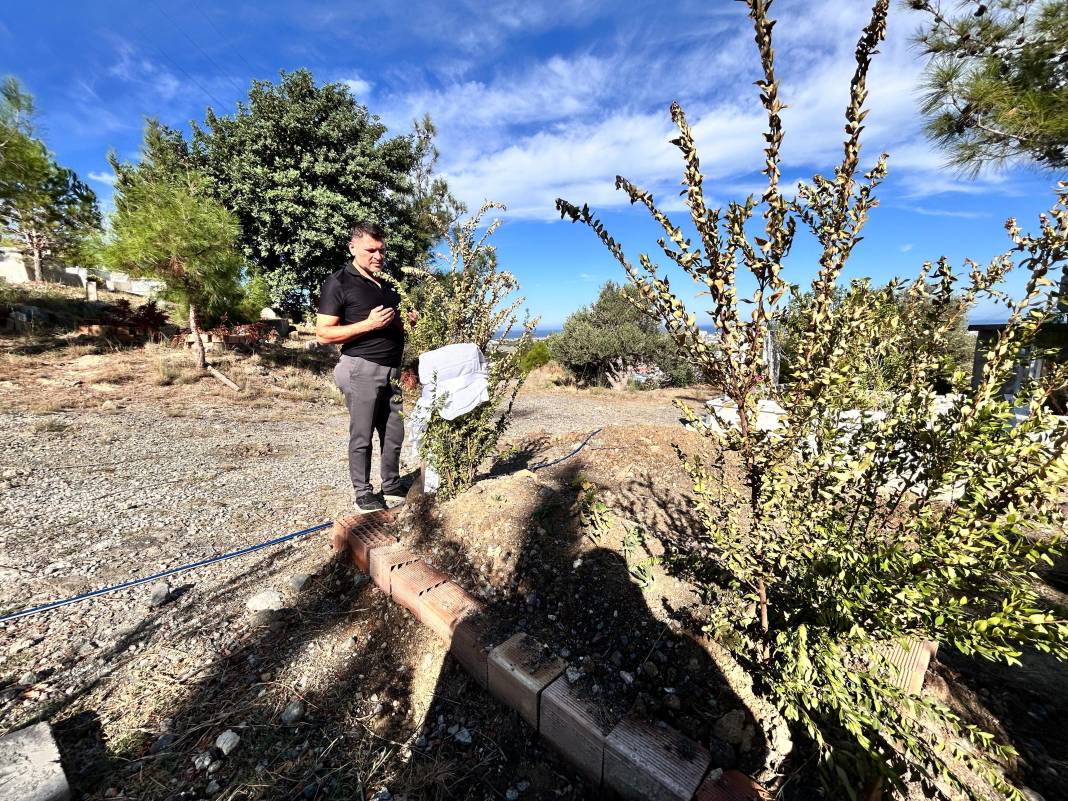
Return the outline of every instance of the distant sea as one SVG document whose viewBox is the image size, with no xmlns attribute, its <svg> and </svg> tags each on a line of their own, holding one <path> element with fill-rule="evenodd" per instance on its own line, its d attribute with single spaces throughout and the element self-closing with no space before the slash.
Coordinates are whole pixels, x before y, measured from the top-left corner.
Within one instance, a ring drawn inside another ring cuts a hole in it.
<svg viewBox="0 0 1068 801">
<path fill-rule="evenodd" d="M 544 338 L 554 334 L 558 333 L 562 330 L 562 326 L 537 327 L 534 331 L 534 337 L 538 339 Z M 710 325 L 699 325 L 700 330 L 710 333 L 715 333 L 715 327 Z M 513 329 L 512 336 L 516 335 L 515 329 Z"/>
</svg>

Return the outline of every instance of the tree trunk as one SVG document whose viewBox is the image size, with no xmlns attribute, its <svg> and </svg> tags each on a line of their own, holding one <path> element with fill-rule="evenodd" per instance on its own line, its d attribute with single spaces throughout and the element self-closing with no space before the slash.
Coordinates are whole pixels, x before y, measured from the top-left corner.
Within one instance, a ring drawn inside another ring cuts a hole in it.
<svg viewBox="0 0 1068 801">
<path fill-rule="evenodd" d="M 28 238 L 27 236 L 32 256 L 34 276 L 34 282 L 42 282 L 43 278 L 42 273 L 42 246 L 35 227 L 31 227 Z"/>
<path fill-rule="evenodd" d="M 194 338 L 194 343 L 197 353 L 198 368 L 205 371 L 236 392 L 240 392 L 240 387 L 225 375 L 207 364 L 206 353 L 197 320 L 195 304 L 189 303 L 189 322 L 191 331 Z"/>
<path fill-rule="evenodd" d="M 197 364 L 200 369 L 206 371 L 208 366 L 206 359 L 206 352 L 197 320 L 195 304 L 189 303 L 189 322 L 191 331 L 194 338 L 194 346 L 197 352 Z"/>
</svg>

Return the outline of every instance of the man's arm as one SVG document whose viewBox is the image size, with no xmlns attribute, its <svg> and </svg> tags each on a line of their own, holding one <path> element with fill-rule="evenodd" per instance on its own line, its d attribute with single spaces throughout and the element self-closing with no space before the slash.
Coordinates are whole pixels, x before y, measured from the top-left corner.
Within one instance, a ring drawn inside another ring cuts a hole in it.
<svg viewBox="0 0 1068 801">
<path fill-rule="evenodd" d="M 317 315 L 316 327 L 315 331 L 317 341 L 321 344 L 340 344 L 387 326 L 392 322 L 395 315 L 393 309 L 381 305 L 372 310 L 367 319 L 357 322 L 344 325 L 340 325 L 340 317 L 322 314 Z"/>
</svg>

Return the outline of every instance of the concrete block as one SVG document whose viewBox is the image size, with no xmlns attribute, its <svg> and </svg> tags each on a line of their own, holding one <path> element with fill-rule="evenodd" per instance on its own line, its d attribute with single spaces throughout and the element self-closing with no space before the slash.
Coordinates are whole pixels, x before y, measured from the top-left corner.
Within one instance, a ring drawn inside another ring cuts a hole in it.
<svg viewBox="0 0 1068 801">
<path fill-rule="evenodd" d="M 471 615 L 463 619 L 455 626 L 450 644 L 450 651 L 478 684 L 484 688 L 488 686 L 488 654 L 499 642 L 494 642 L 489 621 L 481 615 Z"/>
<path fill-rule="evenodd" d="M 369 573 L 372 579 L 379 588 L 388 595 L 391 591 L 391 579 L 393 572 L 407 564 L 418 561 L 418 557 L 399 544 L 376 547 L 369 551 Z"/>
<path fill-rule="evenodd" d="M 498 700 L 519 712 L 522 718 L 536 729 L 538 728 L 540 696 L 544 688 L 563 673 L 567 665 L 563 660 L 551 655 L 543 645 L 524 633 L 518 633 L 492 650 L 488 657 L 488 689 Z"/>
<path fill-rule="evenodd" d="M 0 737 L 0 799 L 24 801 L 68 801 L 72 795 L 61 765 L 59 752 L 48 723 L 42 722 L 10 733 Z"/>
<path fill-rule="evenodd" d="M 732 770 L 724 771 L 715 768 L 704 780 L 693 797 L 693 801 L 762 801 L 771 797 L 757 782 L 739 771 Z"/>
<path fill-rule="evenodd" d="M 420 618 L 422 596 L 434 588 L 443 584 L 449 580 L 448 576 L 429 565 L 425 561 L 419 560 L 400 567 L 392 573 L 390 593 L 394 601 L 408 609 Z"/>
<path fill-rule="evenodd" d="M 561 676 L 544 689 L 541 696 L 539 723 L 539 733 L 597 787 L 602 783 L 605 740 L 607 735 L 619 720 L 612 719 L 599 704 L 581 697 L 575 692 L 565 676 Z"/>
<path fill-rule="evenodd" d="M 708 751 L 676 730 L 626 718 L 608 734 L 605 741 L 603 779 L 604 787 L 624 798 L 640 801 L 691 801 L 712 761 Z"/>
<path fill-rule="evenodd" d="M 444 640 L 451 641 L 455 627 L 464 618 L 484 610 L 483 606 L 479 601 L 453 582 L 448 581 L 432 589 L 423 596 L 419 617 L 420 621 Z"/>
</svg>

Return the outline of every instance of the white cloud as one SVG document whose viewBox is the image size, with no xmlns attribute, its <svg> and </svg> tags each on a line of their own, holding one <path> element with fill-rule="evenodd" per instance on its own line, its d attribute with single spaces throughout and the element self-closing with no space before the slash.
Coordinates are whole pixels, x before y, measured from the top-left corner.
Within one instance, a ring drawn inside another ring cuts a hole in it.
<svg viewBox="0 0 1068 801">
<path fill-rule="evenodd" d="M 112 173 L 99 172 L 95 171 L 88 172 L 89 179 L 96 182 L 110 186 L 114 186 L 116 182 L 116 176 Z"/>
<path fill-rule="evenodd" d="M 372 83 L 359 77 L 352 77 L 354 78 L 342 79 L 340 82 L 349 88 L 353 95 L 359 100 L 364 100 L 371 92 L 373 85 Z"/>
<path fill-rule="evenodd" d="M 440 165 L 455 193 L 474 208 L 486 197 L 504 201 L 513 217 L 555 219 L 554 200 L 560 196 L 602 208 L 623 206 L 628 198 L 613 188 L 617 172 L 653 192 L 670 210 L 683 207 L 677 195 L 683 165 L 678 151 L 668 141 L 677 134 L 666 110 L 672 96 L 683 99 L 699 150 L 710 195 L 745 186 L 752 192 L 759 180 L 766 117 L 752 83 L 760 74 L 748 21 L 740 11 L 708 19 L 708 30 L 683 32 L 671 48 L 663 45 L 663 30 L 645 31 L 637 20 L 634 36 L 607 37 L 592 50 L 551 56 L 540 62 L 477 80 L 454 78 L 431 90 L 424 87 L 386 97 L 384 117 L 391 127 L 402 128 L 427 111 L 439 129 Z M 784 126 L 783 169 L 807 178 L 815 171 L 827 174 L 841 158 L 845 104 L 855 64 L 854 45 L 869 13 L 861 5 L 822 1 L 783 6 L 775 32 Z M 945 170 L 944 157 L 925 140 L 917 110 L 917 88 L 923 65 L 910 43 L 907 11 L 894 10 L 888 38 L 869 73 L 869 115 L 865 121 L 863 161 L 869 166 L 880 152 L 889 151 L 891 175 L 906 196 L 985 190 L 998 176 L 965 182 Z"/>
<path fill-rule="evenodd" d="M 915 246 L 911 243 L 905 243 L 899 246 L 900 252 L 905 253 L 910 252 Z"/>
<path fill-rule="evenodd" d="M 990 217 L 990 213 L 965 211 L 948 209 L 940 209 L 917 206 L 904 207 L 909 211 L 926 216 L 947 217 L 965 219 L 977 219 Z"/>
</svg>

